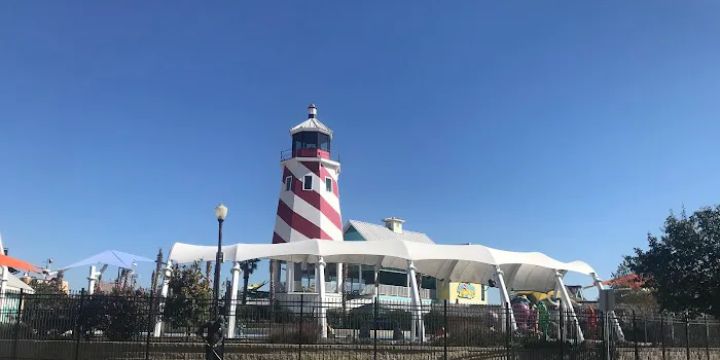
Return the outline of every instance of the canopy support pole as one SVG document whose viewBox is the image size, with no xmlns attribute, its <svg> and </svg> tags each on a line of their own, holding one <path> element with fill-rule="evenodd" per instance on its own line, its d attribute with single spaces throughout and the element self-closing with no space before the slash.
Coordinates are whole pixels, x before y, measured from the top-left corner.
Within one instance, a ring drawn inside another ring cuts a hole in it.
<svg viewBox="0 0 720 360">
<path fill-rule="evenodd" d="M 336 266 L 337 266 L 336 270 L 337 278 L 337 282 L 336 280 L 337 286 L 336 291 L 338 294 L 342 294 L 344 285 L 343 280 L 344 282 L 343 275 L 343 263 L 337 263 Z"/>
<path fill-rule="evenodd" d="M 614 310 L 607 312 L 612 323 L 619 340 L 624 341 L 625 339 L 624 334 L 618 320 Z M 594 282 L 599 292 L 606 289 L 602 281 L 596 273 L 591 273 Z"/>
<path fill-rule="evenodd" d="M 234 338 L 236 330 L 236 318 L 237 302 L 241 269 L 241 265 L 239 261 L 235 261 L 231 270 L 231 280 L 230 301 L 228 319 L 227 338 Z"/>
<path fill-rule="evenodd" d="M 318 312 L 319 317 L 321 330 L 320 334 L 322 339 L 327 339 L 327 323 L 325 301 L 326 292 L 325 275 L 325 268 L 326 264 L 323 257 L 321 255 L 317 264 L 317 287 L 319 295 L 319 314 Z"/>
<path fill-rule="evenodd" d="M 379 298 L 379 277 L 380 265 L 375 265 L 374 270 L 374 301 L 377 302 Z"/>
<path fill-rule="evenodd" d="M 511 330 L 516 332 L 517 328 L 517 324 L 515 319 L 514 312 L 510 304 L 510 298 L 509 294 L 504 278 L 504 271 L 498 266 L 496 269 L 496 275 L 501 293 L 503 301 L 503 313 L 502 311 L 503 325 L 504 328 L 506 323 L 505 318 L 506 314 L 509 314 Z"/>
<path fill-rule="evenodd" d="M 413 319 L 412 323 L 414 330 L 412 330 L 411 339 L 415 340 L 416 336 L 418 337 L 420 341 L 424 341 L 424 325 L 422 319 L 421 299 L 420 299 L 418 283 L 417 284 L 416 269 L 414 263 L 411 259 L 408 263 L 408 274 L 411 287 L 412 295 L 412 301 L 414 310 L 413 315 L 414 319 Z"/>
<path fill-rule="evenodd" d="M 289 293 L 294 292 L 294 280 L 295 276 L 294 275 L 295 263 L 288 261 L 286 263 L 286 293 Z"/>
<path fill-rule="evenodd" d="M 7 289 L 7 283 L 9 280 L 9 270 L 7 266 L 2 266 L 0 269 L 2 271 L 0 279 L 0 309 L 2 309 L 2 302 L 4 299 Z M 2 240 L 2 236 L 0 233 L 0 254 L 4 255 L 5 251 Z"/>
<path fill-rule="evenodd" d="M 163 279 L 162 286 L 158 303 L 158 311 L 155 324 L 153 336 L 156 337 L 160 337 L 162 333 L 162 316 L 164 309 L 165 304 L 165 300 L 168 296 L 170 279 L 172 275 L 172 261 L 168 259 L 163 275 Z M 155 289 L 152 290 L 155 291 Z"/>
<path fill-rule="evenodd" d="M 8 272 L 9 273 L 8 267 L 4 266 L 3 265 L 0 269 L 1 271 L 2 269 L 2 275 L 0 279 L 0 297 L 4 297 L 4 296 L 6 292 L 7 283 L 9 280 Z"/>
<path fill-rule="evenodd" d="M 579 322 L 573 307 L 569 294 L 565 285 L 563 281 L 564 273 L 560 271 L 556 271 L 555 278 L 556 276 L 556 283 L 560 290 L 562 296 L 562 300 L 564 304 L 573 323 L 577 330 L 577 338 L 578 342 L 584 342 L 584 336 Z"/>
<path fill-rule="evenodd" d="M 89 270 L 89 274 L 87 279 L 88 281 L 88 295 L 93 295 L 95 291 L 96 284 L 97 278 L 98 273 L 95 265 L 91 265 Z"/>
</svg>

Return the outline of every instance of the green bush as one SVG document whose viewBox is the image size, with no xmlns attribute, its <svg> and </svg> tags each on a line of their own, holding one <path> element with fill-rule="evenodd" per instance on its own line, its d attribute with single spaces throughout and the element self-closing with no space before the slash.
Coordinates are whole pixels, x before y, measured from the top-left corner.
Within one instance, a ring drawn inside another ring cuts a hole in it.
<svg viewBox="0 0 720 360">
<path fill-rule="evenodd" d="M 38 337 L 47 339 L 63 337 L 65 333 L 73 330 L 80 303 L 78 298 L 72 298 L 64 294 L 38 294 L 25 297 L 21 319 L 22 323 L 27 324 L 30 328 L 34 329 Z"/>
<path fill-rule="evenodd" d="M 432 309 L 431 311 L 423 315 L 423 319 L 427 334 L 436 336 L 436 342 L 445 342 L 445 330 L 447 333 L 447 339 L 448 345 L 455 346 L 492 346 L 505 343 L 505 335 L 501 329 L 495 327 L 495 320 L 488 314 L 483 314 L 475 312 L 463 312 L 451 311 L 445 319 L 444 309 Z"/>
<path fill-rule="evenodd" d="M 272 312 L 270 306 L 262 305 L 242 305 L 237 307 L 236 314 L 238 321 L 255 323 L 265 321 L 272 321 L 276 323 L 292 323 L 297 321 L 298 315 L 294 314 L 291 310 L 277 302 L 275 302 L 272 307 Z"/>
<path fill-rule="evenodd" d="M 31 338 L 33 335 L 33 330 L 28 324 L 11 322 L 12 323 L 0 323 L 0 339 L 10 339 L 14 338 L 17 332 L 18 338 L 23 339 Z"/>
<path fill-rule="evenodd" d="M 331 309 L 327 311 L 327 320 L 329 325 L 335 328 L 356 329 L 361 329 L 365 328 L 368 330 L 375 328 L 379 330 L 391 330 L 398 328 L 405 330 L 410 330 L 412 316 L 409 311 L 394 309 L 390 309 L 382 305 L 379 305 L 376 319 L 375 313 L 374 304 L 369 304 L 361 306 L 344 313 L 342 309 Z"/>
<path fill-rule="evenodd" d="M 299 323 L 295 326 L 276 327 L 271 329 L 270 335 L 268 340 L 270 343 L 274 343 L 297 344 L 297 343 L 310 344 L 317 343 L 320 336 L 321 326 L 316 322 L 304 322 L 301 324 Z"/>
<path fill-rule="evenodd" d="M 133 339 L 148 328 L 148 317 L 146 308 L 149 304 L 148 298 L 142 293 L 129 290 L 114 289 L 110 294 L 93 295 L 86 299 L 80 319 L 82 330 L 87 339 L 91 337 L 95 330 L 100 330 L 108 340 L 119 341 L 124 341 Z"/>
</svg>

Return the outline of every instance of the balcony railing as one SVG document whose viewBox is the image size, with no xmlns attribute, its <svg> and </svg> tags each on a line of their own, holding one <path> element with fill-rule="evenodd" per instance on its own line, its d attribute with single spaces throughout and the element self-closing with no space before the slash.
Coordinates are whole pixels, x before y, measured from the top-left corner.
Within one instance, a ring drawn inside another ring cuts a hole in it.
<svg viewBox="0 0 720 360">
<path fill-rule="evenodd" d="M 280 162 L 285 161 L 291 159 L 293 156 L 293 150 L 291 149 L 285 149 L 287 150 L 282 150 L 280 153 Z M 332 160 L 340 163 L 340 159 L 339 155 L 337 155 L 333 156 L 332 153 L 326 152 L 325 152 L 327 155 L 326 159 Z M 303 155 L 299 155 L 297 156 L 301 156 Z"/>
</svg>

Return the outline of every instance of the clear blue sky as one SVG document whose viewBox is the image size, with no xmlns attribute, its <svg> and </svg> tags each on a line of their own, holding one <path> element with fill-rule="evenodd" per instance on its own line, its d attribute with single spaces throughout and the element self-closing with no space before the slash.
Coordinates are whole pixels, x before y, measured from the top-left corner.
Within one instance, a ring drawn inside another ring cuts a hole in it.
<svg viewBox="0 0 720 360">
<path fill-rule="evenodd" d="M 716 204 L 720 196 L 720 41 L 719 2 L 707 1 L 502 2 L 498 1 L 328 1 L 200 2 L 162 1 L 73 2 L 67 1 L 5 1 L 0 4 L 0 230 L 12 254 L 39 263 L 51 256 L 61 266 L 105 249 L 114 248 L 151 257 L 176 241 L 212 244 L 215 240 L 214 206 L 221 200 L 231 208 L 225 229 L 227 242 L 271 242 L 280 180 L 279 152 L 291 145 L 287 129 L 304 119 L 307 103 L 318 103 L 320 119 L 335 130 L 334 150 L 340 154 L 343 170 L 340 182 L 343 217 L 376 222 L 389 214 L 407 219 L 406 228 L 426 232 L 439 243 L 478 243 L 509 250 L 538 250 L 563 260 L 585 259 L 607 277 L 626 253 L 646 243 L 646 232 L 658 232 L 670 210 Z M 84 286 L 85 268 L 69 273 L 75 287 Z"/>
</svg>

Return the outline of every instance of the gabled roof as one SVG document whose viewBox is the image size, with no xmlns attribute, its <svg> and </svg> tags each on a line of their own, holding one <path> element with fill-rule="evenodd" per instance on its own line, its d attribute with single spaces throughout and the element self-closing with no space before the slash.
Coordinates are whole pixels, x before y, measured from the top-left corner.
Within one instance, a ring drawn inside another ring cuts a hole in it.
<svg viewBox="0 0 720 360">
<path fill-rule="evenodd" d="M 332 138 L 332 130 L 316 118 L 310 118 L 305 121 L 297 125 L 290 130 L 290 134 L 293 135 L 300 132 L 307 131 L 314 131 L 323 133 L 328 135 Z"/>
<path fill-rule="evenodd" d="M 375 224 L 354 220 L 349 220 L 345 227 L 344 232 L 351 226 L 359 232 L 366 241 L 395 241 L 400 240 L 428 244 L 434 244 L 434 241 L 424 233 L 409 231 L 404 231 L 401 233 L 394 232 L 383 225 Z"/>
<path fill-rule="evenodd" d="M 8 280 L 7 284 L 9 289 L 14 292 L 18 292 L 22 289 L 25 293 L 29 293 L 33 294 L 35 292 L 33 288 L 26 284 L 20 279 L 16 275 L 9 273 L 7 281 Z"/>
</svg>

